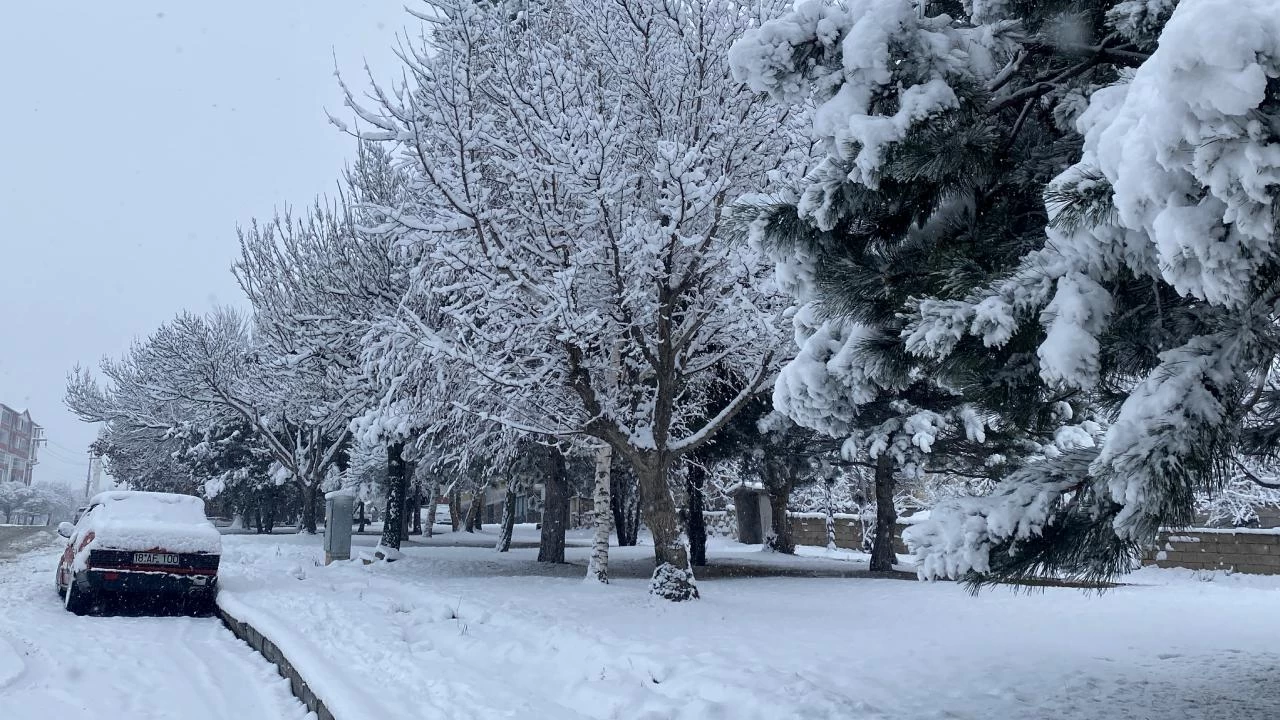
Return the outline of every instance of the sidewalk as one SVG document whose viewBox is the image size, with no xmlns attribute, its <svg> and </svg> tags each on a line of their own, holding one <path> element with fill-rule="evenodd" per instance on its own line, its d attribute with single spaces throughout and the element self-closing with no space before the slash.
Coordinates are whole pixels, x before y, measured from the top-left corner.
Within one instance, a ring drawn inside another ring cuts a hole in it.
<svg viewBox="0 0 1280 720">
<path fill-rule="evenodd" d="M 712 567 L 699 580 L 704 599 L 678 606 L 652 600 L 646 593 L 652 548 L 614 548 L 615 581 L 607 587 L 584 583 L 587 537 L 576 537 L 568 552 L 571 566 L 534 563 L 535 550 L 499 554 L 486 547 L 448 547 L 448 534 L 431 539 L 432 546 L 406 545 L 403 560 L 392 564 L 318 566 L 319 538 L 301 536 L 225 537 L 221 605 L 275 642 L 339 720 L 369 718 L 800 718 L 1120 718 L 1139 701 L 1152 716 L 1197 718 L 1249 717 L 1280 705 L 1280 688 L 1269 681 L 1280 658 L 1270 639 L 1280 579 L 1196 583 L 1186 574 L 1143 570 L 1142 585 L 1117 589 L 1102 596 L 1055 588 L 1029 595 L 1000 589 L 971 598 L 959 584 L 840 577 L 864 568 L 857 560 L 778 556 L 724 540 L 712 544 Z M 743 577 L 714 568 L 756 568 L 752 575 L 805 574 L 809 577 Z"/>
</svg>

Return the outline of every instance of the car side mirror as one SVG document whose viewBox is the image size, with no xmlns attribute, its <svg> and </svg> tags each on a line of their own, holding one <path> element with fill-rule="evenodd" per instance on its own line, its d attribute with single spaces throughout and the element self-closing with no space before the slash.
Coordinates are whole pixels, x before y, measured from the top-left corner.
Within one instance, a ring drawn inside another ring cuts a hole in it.
<svg viewBox="0 0 1280 720">
<path fill-rule="evenodd" d="M 74 525 L 69 522 L 62 522 L 58 525 L 57 532 L 62 538 L 70 538 L 74 530 Z"/>
</svg>

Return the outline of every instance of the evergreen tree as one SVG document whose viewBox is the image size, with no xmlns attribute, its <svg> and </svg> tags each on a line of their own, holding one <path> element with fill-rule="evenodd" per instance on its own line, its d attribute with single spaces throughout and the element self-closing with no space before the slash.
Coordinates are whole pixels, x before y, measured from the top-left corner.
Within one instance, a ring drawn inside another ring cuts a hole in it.
<svg viewBox="0 0 1280 720">
<path fill-rule="evenodd" d="M 878 566 L 892 563 L 893 499 L 900 479 L 930 473 L 997 474 L 1037 456 L 1092 443 L 1091 424 L 1062 433 L 1063 420 L 1079 415 L 1074 396 L 1056 394 L 1038 375 L 1039 327 L 1007 327 L 997 343 L 963 332 L 944 355 L 917 354 L 912 323 L 921 307 L 945 306 L 999 279 L 1044 241 L 1044 188 L 1078 147 L 1080 140 L 1064 130 L 1056 99 L 1069 98 L 1080 83 L 1110 82 L 1117 72 L 1098 58 L 1112 46 L 1068 47 L 1059 37 L 1100 37 L 1103 14 L 1089 2 L 918 4 L 904 0 L 867 0 L 839 5 L 811 2 L 745 36 L 731 54 L 739 77 L 798 109 L 813 101 L 812 122 L 826 156 L 789 190 L 739 207 L 741 223 L 779 259 L 779 275 L 798 301 L 794 320 L 799 352 L 777 381 L 774 398 L 777 408 L 802 424 L 845 439 L 845 457 L 871 463 L 876 477 Z"/>
<path fill-rule="evenodd" d="M 792 252 L 787 258 L 802 299 L 802 354 L 846 384 L 840 393 L 809 393 L 813 374 L 779 384 L 779 406 L 832 431 L 866 424 L 867 409 L 904 403 L 947 414 L 968 406 L 981 417 L 988 467 L 1011 469 L 991 497 L 949 501 L 910 534 L 925 577 L 966 575 L 974 583 L 1054 572 L 1097 579 L 1127 569 L 1161 526 L 1190 523 L 1197 491 L 1215 488 L 1242 454 L 1267 457 L 1277 448 L 1270 375 L 1276 345 L 1276 186 L 1280 181 L 1278 91 L 1280 24 L 1272 2 L 1187 0 L 926 3 L 868 0 L 838 8 L 814 2 L 744 38 L 734 52 L 739 75 L 786 102 L 816 93 L 815 129 L 828 141 L 828 156 L 791 203 L 760 208 L 757 237 Z"/>
</svg>

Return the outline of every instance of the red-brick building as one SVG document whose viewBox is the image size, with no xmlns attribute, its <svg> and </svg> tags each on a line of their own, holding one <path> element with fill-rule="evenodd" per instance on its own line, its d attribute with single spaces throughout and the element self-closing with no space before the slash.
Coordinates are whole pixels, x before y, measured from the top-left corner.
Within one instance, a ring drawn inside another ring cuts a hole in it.
<svg viewBox="0 0 1280 720">
<path fill-rule="evenodd" d="M 43 439 L 43 429 L 33 422 L 29 412 L 25 411 L 20 412 L 0 403 L 0 482 L 17 481 L 30 486 L 34 467 L 38 462 L 38 448 Z"/>
</svg>

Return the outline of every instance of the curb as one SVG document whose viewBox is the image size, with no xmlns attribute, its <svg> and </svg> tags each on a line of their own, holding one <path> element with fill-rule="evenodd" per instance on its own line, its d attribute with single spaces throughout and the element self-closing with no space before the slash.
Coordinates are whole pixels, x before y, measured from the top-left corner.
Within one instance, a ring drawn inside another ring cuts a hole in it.
<svg viewBox="0 0 1280 720">
<path fill-rule="evenodd" d="M 310 711 L 314 713 L 319 720 L 335 720 L 334 716 L 312 690 L 306 681 L 296 670 L 293 665 L 277 645 L 252 626 L 234 617 L 220 606 L 216 606 L 216 613 L 224 625 L 235 635 L 264 657 L 267 661 L 275 665 L 280 675 L 288 680 L 292 694 Z"/>
</svg>

